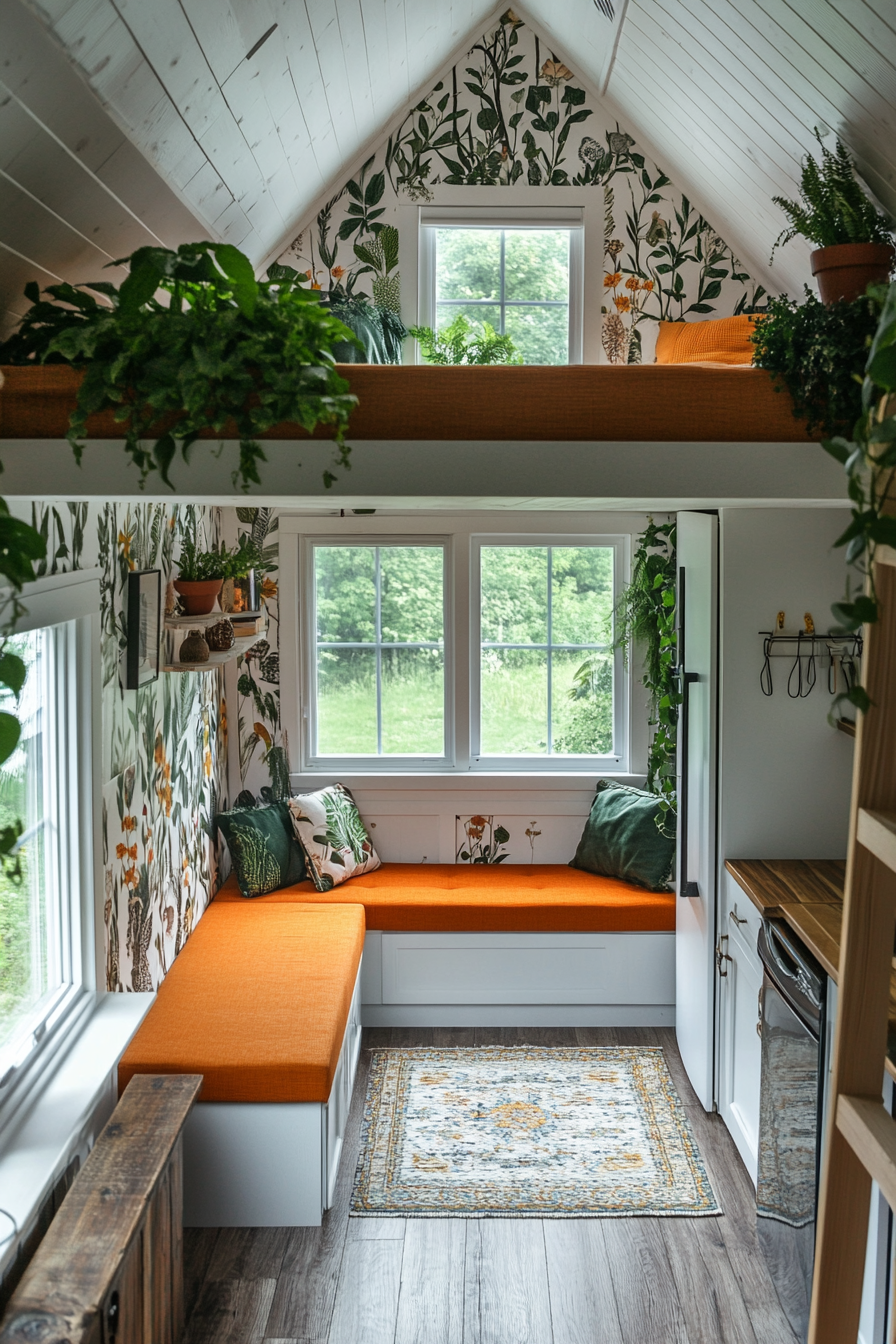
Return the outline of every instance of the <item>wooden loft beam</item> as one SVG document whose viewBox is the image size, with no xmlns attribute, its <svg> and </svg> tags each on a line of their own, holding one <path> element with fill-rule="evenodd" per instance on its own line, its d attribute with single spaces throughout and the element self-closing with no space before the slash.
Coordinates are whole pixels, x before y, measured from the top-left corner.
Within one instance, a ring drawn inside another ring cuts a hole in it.
<svg viewBox="0 0 896 1344">
<path fill-rule="evenodd" d="M 340 365 L 359 401 L 347 434 L 348 441 L 375 440 L 601 442 L 717 442 L 812 443 L 801 421 L 795 420 L 789 394 L 775 392 L 770 373 L 748 367 L 708 368 L 697 365 L 463 367 Z M 0 439 L 64 439 L 81 376 L 60 365 L 30 368 L 6 367 L 0 397 Z M 109 411 L 88 420 L 88 438 L 121 439 L 121 428 Z M 275 441 L 308 438 L 299 425 L 282 425 L 258 437 Z M 222 435 L 203 433 L 206 438 L 238 438 L 234 428 Z M 330 438 L 323 429 L 313 437 Z"/>
</svg>

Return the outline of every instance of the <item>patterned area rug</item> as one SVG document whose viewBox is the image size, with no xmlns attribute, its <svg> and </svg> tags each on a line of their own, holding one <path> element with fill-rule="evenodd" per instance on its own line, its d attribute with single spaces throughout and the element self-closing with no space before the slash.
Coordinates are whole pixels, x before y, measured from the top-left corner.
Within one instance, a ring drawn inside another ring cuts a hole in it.
<svg viewBox="0 0 896 1344">
<path fill-rule="evenodd" d="M 721 1213 L 686 1116 L 659 1047 L 581 1048 L 487 1047 L 448 1049 L 387 1049 L 373 1052 L 361 1148 L 350 1210 L 355 1216 L 548 1217 L 695 1216 Z"/>
</svg>

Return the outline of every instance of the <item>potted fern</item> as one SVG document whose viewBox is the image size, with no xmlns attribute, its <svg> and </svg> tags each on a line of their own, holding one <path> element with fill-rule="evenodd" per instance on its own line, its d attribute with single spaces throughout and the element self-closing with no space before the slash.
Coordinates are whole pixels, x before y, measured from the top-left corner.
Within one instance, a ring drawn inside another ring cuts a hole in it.
<svg viewBox="0 0 896 1344">
<path fill-rule="evenodd" d="M 869 284 L 887 281 L 896 255 L 893 245 L 893 221 L 874 204 L 858 179 L 851 157 L 839 138 L 833 151 L 825 146 L 816 127 L 815 134 L 821 148 L 821 162 L 808 155 L 803 163 L 800 186 L 801 204 L 779 196 L 772 199 L 784 212 L 789 222 L 776 241 L 772 252 L 798 234 L 817 245 L 810 258 L 810 264 L 823 302 L 851 301 L 863 294 Z"/>
</svg>

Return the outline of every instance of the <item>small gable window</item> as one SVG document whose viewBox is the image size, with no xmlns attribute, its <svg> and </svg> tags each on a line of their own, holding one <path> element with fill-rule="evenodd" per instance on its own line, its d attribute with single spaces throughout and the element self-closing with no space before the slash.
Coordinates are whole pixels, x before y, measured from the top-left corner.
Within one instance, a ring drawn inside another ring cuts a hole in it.
<svg viewBox="0 0 896 1344">
<path fill-rule="evenodd" d="M 499 334 L 510 336 L 524 364 L 558 365 L 582 361 L 582 313 L 581 308 L 583 241 L 581 209 L 533 209 L 515 212 L 497 209 L 450 210 L 432 207 L 421 210 L 421 323 L 441 332 L 461 315 L 475 325 L 487 323 Z"/>
</svg>

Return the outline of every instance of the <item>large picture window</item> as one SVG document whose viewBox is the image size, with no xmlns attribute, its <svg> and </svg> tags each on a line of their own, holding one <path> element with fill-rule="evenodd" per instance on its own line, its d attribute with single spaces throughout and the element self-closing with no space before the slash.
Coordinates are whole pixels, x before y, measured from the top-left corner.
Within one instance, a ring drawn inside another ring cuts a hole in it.
<svg viewBox="0 0 896 1344">
<path fill-rule="evenodd" d="M 281 612 L 295 612 L 294 633 L 284 626 L 281 636 L 281 713 L 291 747 L 291 772 L 352 774 L 479 770 L 507 772 L 624 771 L 628 768 L 628 682 L 621 651 L 614 647 L 613 610 L 625 579 L 629 542 L 627 534 L 598 535 L 583 531 L 584 518 L 556 519 L 554 532 L 514 531 L 495 515 L 481 515 L 482 521 L 498 522 L 497 530 L 478 532 L 476 515 L 415 517 L 404 536 L 397 517 L 341 519 L 337 538 L 330 519 L 281 518 Z"/>
</svg>

